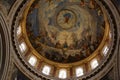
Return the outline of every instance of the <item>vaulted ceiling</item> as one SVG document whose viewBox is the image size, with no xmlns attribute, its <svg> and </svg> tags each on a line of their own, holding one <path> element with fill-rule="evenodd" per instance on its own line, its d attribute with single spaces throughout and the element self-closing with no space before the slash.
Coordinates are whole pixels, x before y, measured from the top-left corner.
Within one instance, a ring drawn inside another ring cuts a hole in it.
<svg viewBox="0 0 120 80">
<path fill-rule="evenodd" d="M 28 79 L 36 80 L 65 80 L 79 80 L 77 79 L 84 80 L 119 80 L 120 76 L 120 65 L 119 61 L 120 53 L 120 1 L 118 0 L 61 0 L 1 0 L 0 3 L 0 61 L 0 80 L 30 80 Z"/>
</svg>

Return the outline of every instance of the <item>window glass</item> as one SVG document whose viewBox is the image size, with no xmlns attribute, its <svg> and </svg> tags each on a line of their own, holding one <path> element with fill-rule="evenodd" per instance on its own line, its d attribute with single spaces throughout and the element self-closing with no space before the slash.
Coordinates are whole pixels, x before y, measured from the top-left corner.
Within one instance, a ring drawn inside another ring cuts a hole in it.
<svg viewBox="0 0 120 80">
<path fill-rule="evenodd" d="M 32 66 L 35 66 L 37 61 L 37 58 L 35 56 L 31 56 L 28 61 Z"/>
<path fill-rule="evenodd" d="M 51 74 L 50 73 L 50 69 L 51 70 L 50 66 L 45 65 L 43 68 L 42 73 L 43 73 L 47 75 Z"/>
<path fill-rule="evenodd" d="M 21 26 L 17 27 L 17 35 L 20 35 L 21 33 Z"/>
<path fill-rule="evenodd" d="M 83 68 L 82 67 L 78 67 L 77 69 L 76 67 L 76 76 L 78 77 L 83 75 L 84 73 L 83 72 Z"/>
<path fill-rule="evenodd" d="M 91 62 L 91 68 L 94 69 L 99 65 L 97 59 L 93 59 Z"/>
<path fill-rule="evenodd" d="M 26 48 L 26 46 L 25 42 L 22 42 L 19 46 L 19 47 L 21 51 L 21 52 L 25 52 Z"/>
<path fill-rule="evenodd" d="M 108 46 L 106 46 L 103 48 L 103 52 L 104 56 L 106 56 L 109 50 Z"/>
<path fill-rule="evenodd" d="M 66 77 L 67 79 L 67 70 L 66 69 L 63 69 L 59 70 L 59 78 L 65 79 Z"/>
</svg>

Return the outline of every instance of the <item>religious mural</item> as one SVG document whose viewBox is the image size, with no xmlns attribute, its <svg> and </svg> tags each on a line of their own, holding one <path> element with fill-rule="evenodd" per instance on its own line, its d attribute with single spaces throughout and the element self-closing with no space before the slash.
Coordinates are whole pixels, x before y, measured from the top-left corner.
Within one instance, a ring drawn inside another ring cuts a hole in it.
<svg viewBox="0 0 120 80">
<path fill-rule="evenodd" d="M 98 6 L 94 0 L 41 0 L 39 1 L 34 4 L 33 4 L 31 8 L 27 17 L 27 21 L 26 26 L 27 34 L 32 45 L 39 53 L 42 56 L 48 59 L 56 62 L 65 63 L 69 63 L 79 61 L 91 55 L 97 48 L 101 42 L 103 38 L 104 33 L 105 25 L 104 17 L 101 9 L 100 6 Z"/>
</svg>

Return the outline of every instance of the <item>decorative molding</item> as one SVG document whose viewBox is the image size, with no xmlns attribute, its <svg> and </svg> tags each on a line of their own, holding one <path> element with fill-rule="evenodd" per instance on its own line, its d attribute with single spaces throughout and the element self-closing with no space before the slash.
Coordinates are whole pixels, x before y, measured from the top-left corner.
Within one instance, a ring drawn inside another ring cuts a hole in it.
<svg viewBox="0 0 120 80">
<path fill-rule="evenodd" d="M 0 71 L 2 68 L 2 59 L 3 61 L 2 57 L 3 53 L 2 55 L 3 50 L 2 52 L 3 48 L 2 50 L 3 47 L 2 46 L 2 41 L 1 32 L 0 34 Z"/>
<path fill-rule="evenodd" d="M 6 80 L 7 73 L 9 65 L 10 54 L 8 53 L 10 52 L 9 49 L 9 41 L 8 34 L 7 25 L 5 19 L 5 17 L 1 11 L 0 12 L 0 31 L 2 39 L 2 50 L 3 48 L 1 55 L 2 53 L 2 68 L 0 70 L 1 70 L 0 73 L 1 71 L 0 77 L 1 75 L 0 79 L 2 80 Z"/>
<path fill-rule="evenodd" d="M 119 44 L 117 56 L 117 68 L 118 74 L 118 78 L 120 78 L 120 37 L 119 39 Z"/>
</svg>

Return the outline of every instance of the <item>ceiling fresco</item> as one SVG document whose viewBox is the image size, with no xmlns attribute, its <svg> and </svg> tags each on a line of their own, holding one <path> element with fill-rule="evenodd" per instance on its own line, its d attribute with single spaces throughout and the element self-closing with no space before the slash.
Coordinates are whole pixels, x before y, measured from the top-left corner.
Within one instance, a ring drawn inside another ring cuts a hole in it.
<svg viewBox="0 0 120 80">
<path fill-rule="evenodd" d="M 102 11 L 102 10 L 98 4 L 93 0 L 41 0 L 39 1 L 33 5 L 31 7 L 27 16 L 26 25 L 26 30 L 29 40 L 32 45 L 37 51 L 40 55 L 50 60 L 55 62 L 66 63 L 70 63 L 79 61 L 84 59 L 88 57 L 97 49 L 101 42 L 103 38 L 105 27 L 105 21 L 104 14 Z"/>
</svg>

